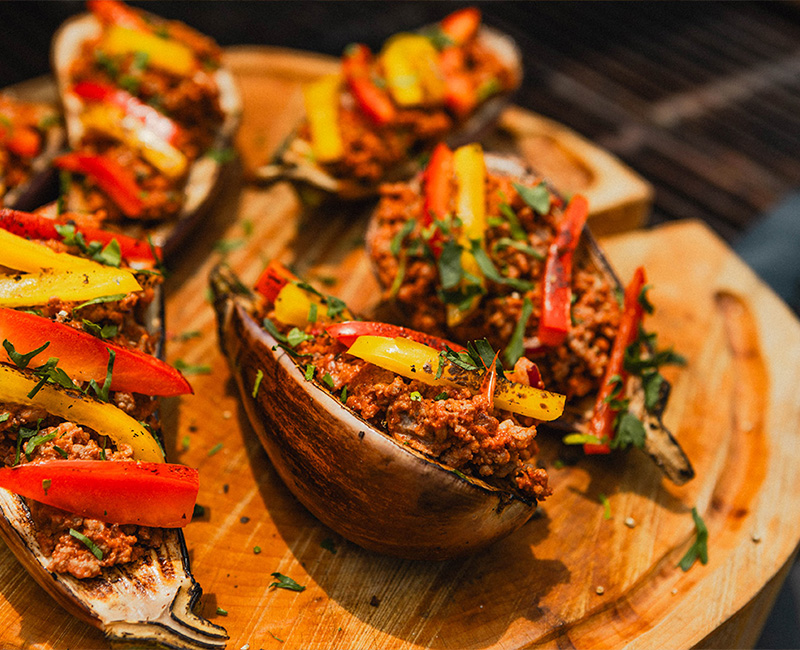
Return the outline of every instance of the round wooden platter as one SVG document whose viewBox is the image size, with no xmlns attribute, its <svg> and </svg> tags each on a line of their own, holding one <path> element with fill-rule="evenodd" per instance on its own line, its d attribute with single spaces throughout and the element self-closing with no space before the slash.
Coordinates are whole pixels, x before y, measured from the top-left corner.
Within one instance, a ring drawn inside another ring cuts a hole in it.
<svg viewBox="0 0 800 650">
<path fill-rule="evenodd" d="M 584 459 L 557 469 L 555 460 L 565 453 L 558 435 L 541 430 L 542 459 L 549 470 L 554 493 L 531 522 L 492 548 L 470 558 L 438 563 L 395 560 L 361 550 L 316 521 L 281 483 L 249 425 L 216 340 L 215 323 L 207 292 L 207 274 L 223 258 L 250 284 L 271 257 L 292 263 L 313 283 L 366 313 L 375 307 L 380 295 L 362 246 L 367 205 L 305 210 L 287 183 L 260 188 L 245 184 L 242 168 L 232 168 L 213 215 L 177 255 L 167 286 L 168 356 L 200 368 L 192 378 L 195 395 L 163 402 L 162 410 L 170 459 L 199 468 L 204 515 L 185 528 L 194 573 L 205 592 L 199 606 L 202 614 L 230 631 L 229 648 L 378 649 L 457 648 L 511 650 L 536 647 L 746 647 L 753 644 L 795 553 L 800 535 L 792 516 L 800 510 L 800 409 L 795 392 L 800 376 L 800 325 L 776 296 L 703 224 L 687 222 L 605 238 L 602 243 L 623 279 L 639 264 L 647 265 L 656 312 L 648 321 L 663 346 L 671 345 L 688 358 L 688 366 L 667 370 L 674 389 L 665 419 L 693 461 L 698 477 L 682 488 L 668 484 L 642 454 Z M 0 547 L 0 648 L 106 648 L 102 633 L 68 616 L 29 578 L 5 546 Z M 277 142 L 285 132 L 254 128 L 269 100 L 254 92 L 234 53 L 230 59 L 244 81 L 245 121 L 240 141 Z M 695 536 L 691 508 L 696 507 L 709 528 L 709 562 L 684 572 L 676 566 Z M 289 89 L 301 70 L 264 68 L 264 91 L 276 107 L 292 100 Z M 273 588 L 273 572 L 287 575 L 305 588 L 302 592 Z M 599 495 L 607 496 L 611 516 L 607 519 Z"/>
</svg>

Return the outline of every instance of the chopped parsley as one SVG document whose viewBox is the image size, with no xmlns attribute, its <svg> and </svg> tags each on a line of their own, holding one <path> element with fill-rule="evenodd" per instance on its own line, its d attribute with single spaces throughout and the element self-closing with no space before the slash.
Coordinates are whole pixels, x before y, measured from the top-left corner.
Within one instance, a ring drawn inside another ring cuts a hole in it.
<svg viewBox="0 0 800 650">
<path fill-rule="evenodd" d="M 508 277 L 501 275 L 482 246 L 480 240 L 472 240 L 471 245 L 471 251 L 479 268 L 485 277 L 494 282 L 512 287 L 514 289 L 525 292 L 533 289 L 533 284 L 529 281 Z"/>
<path fill-rule="evenodd" d="M 433 398 L 435 402 L 436 401 L 438 401 L 449 398 L 448 397 L 448 395 L 446 391 L 443 391 L 437 395 Z"/>
<path fill-rule="evenodd" d="M 410 393 L 409 397 L 411 401 L 418 401 L 416 402 L 422 401 L 422 396 L 418 391 L 414 391 Z"/>
<path fill-rule="evenodd" d="M 208 451 L 207 456 L 210 457 L 218 453 L 224 446 L 225 445 L 221 442 L 220 442 L 216 444 Z"/>
<path fill-rule="evenodd" d="M 260 554 L 262 550 L 261 547 L 256 545 L 256 546 L 253 547 L 253 553 L 256 554 Z"/>
<path fill-rule="evenodd" d="M 692 510 L 696 533 L 695 541 L 681 560 L 678 566 L 685 572 L 689 570 L 698 558 L 704 566 L 708 561 L 708 529 L 699 514 L 695 506 Z"/>
<path fill-rule="evenodd" d="M 598 444 L 604 444 L 604 441 L 591 434 L 572 433 L 565 435 L 562 439 L 562 443 L 569 445 Z"/>
<path fill-rule="evenodd" d="M 210 374 L 212 370 L 211 366 L 207 364 L 190 365 L 182 359 L 178 359 L 173 363 L 174 367 L 183 373 L 188 375 L 199 374 Z"/>
<path fill-rule="evenodd" d="M 263 370 L 259 369 L 257 371 L 256 378 L 252 392 L 252 398 L 256 398 L 259 389 L 264 376 Z"/>
<path fill-rule="evenodd" d="M 599 502 L 603 505 L 604 512 L 603 516 L 605 520 L 610 520 L 612 517 L 610 502 L 606 495 L 602 493 L 598 493 L 598 498 Z"/>
<path fill-rule="evenodd" d="M 27 459 L 31 461 L 31 456 L 34 450 L 43 443 L 48 442 L 56 438 L 56 433 L 49 433 L 51 434 L 37 435 L 28 439 L 23 448 L 25 454 Z"/>
<path fill-rule="evenodd" d="M 33 398 L 47 382 L 54 383 L 66 388 L 75 389 L 75 384 L 63 369 L 57 367 L 58 358 L 51 357 L 48 361 L 33 370 L 33 374 L 40 378 L 39 382 L 28 394 L 28 398 Z M 3 345 L 10 359 L 21 369 L 26 369 L 33 358 L 49 346 L 49 342 L 47 342 L 37 349 L 25 354 L 18 353 L 11 342 L 5 338 Z"/>
<path fill-rule="evenodd" d="M 518 183 L 514 183 L 513 185 L 525 203 L 536 212 L 542 215 L 546 215 L 550 211 L 551 199 L 551 194 L 547 187 L 543 182 L 534 187 L 527 187 Z"/>
<path fill-rule="evenodd" d="M 314 336 L 307 334 L 301 330 L 297 327 L 293 327 L 286 336 L 287 343 L 292 347 L 297 347 L 300 343 L 314 339 Z"/>
<path fill-rule="evenodd" d="M 334 389 L 334 381 L 330 373 L 326 372 L 324 376 L 322 377 L 321 381 L 332 390 Z"/>
<path fill-rule="evenodd" d="M 540 261 L 544 260 L 546 256 L 540 251 L 532 247 L 523 241 L 503 237 L 498 239 L 493 246 L 493 251 L 499 251 L 511 247 L 530 256 L 531 257 Z"/>
<path fill-rule="evenodd" d="M 639 448 L 643 448 L 645 442 L 646 432 L 643 423 L 633 414 L 628 411 L 624 411 L 617 415 L 615 429 L 615 435 L 610 443 L 611 449 L 624 449 L 630 446 L 634 446 Z"/>
<path fill-rule="evenodd" d="M 460 283 L 463 276 L 463 270 L 461 262 L 462 248 L 454 241 L 450 239 L 444 242 L 438 262 L 438 267 L 441 285 L 444 290 L 452 289 Z"/>
<path fill-rule="evenodd" d="M 347 390 L 347 386 L 345 385 L 342 389 L 340 396 L 340 400 L 342 403 L 346 403 L 348 391 Z"/>
<path fill-rule="evenodd" d="M 43 479 L 42 482 L 42 486 L 45 496 L 47 496 L 47 495 L 52 483 L 51 479 Z"/>
<path fill-rule="evenodd" d="M 9 357 L 19 369 L 25 369 L 33 358 L 46 349 L 50 345 L 50 341 L 46 342 L 40 347 L 28 353 L 23 354 L 16 351 L 12 343 L 7 338 L 3 342 L 3 346 L 6 350 Z"/>
<path fill-rule="evenodd" d="M 39 434 L 42 419 L 40 417 L 37 421 L 35 428 L 31 428 L 20 426 L 17 433 L 14 464 L 15 466 L 19 464 L 20 452 L 22 449 L 22 440 L 30 440 Z"/>
<path fill-rule="evenodd" d="M 74 311 L 91 305 L 106 303 L 118 301 L 123 299 L 128 295 L 123 293 L 121 294 L 116 294 L 98 297 L 87 301 L 78 305 L 79 306 L 74 307 Z"/>
<path fill-rule="evenodd" d="M 227 240 L 223 239 L 217 241 L 214 245 L 214 250 L 222 255 L 226 255 L 244 246 L 246 242 L 245 239 L 233 239 Z"/>
<path fill-rule="evenodd" d="M 224 164 L 232 161 L 235 157 L 235 150 L 231 147 L 218 149 L 211 149 L 205 154 L 211 159 L 220 164 Z"/>
<path fill-rule="evenodd" d="M 218 606 L 216 610 L 216 613 L 219 615 L 226 616 L 228 615 L 228 611 Z"/>
<path fill-rule="evenodd" d="M 395 257 L 399 256 L 401 251 L 403 242 L 413 231 L 416 225 L 416 219 L 409 219 L 393 237 L 390 243 L 390 251 Z"/>
<path fill-rule="evenodd" d="M 307 364 L 305 370 L 305 380 L 310 382 L 313 378 L 315 373 L 315 367 L 311 364 Z"/>
<path fill-rule="evenodd" d="M 520 316 L 516 324 L 509 343 L 504 352 L 504 357 L 506 364 L 509 368 L 513 367 L 516 363 L 524 354 L 524 337 L 527 324 L 533 310 L 533 306 L 531 300 L 526 296 L 523 301 L 523 304 Z"/>
<path fill-rule="evenodd" d="M 0 423 L 7 421 L 10 417 L 10 413 L 6 412 L 1 414 L 0 415 Z"/>
<path fill-rule="evenodd" d="M 89 383 L 89 387 L 86 392 L 88 393 L 89 389 L 93 390 L 99 399 L 105 402 L 109 402 L 109 393 L 112 380 L 112 376 L 116 353 L 113 349 L 107 348 L 109 355 L 106 376 L 102 386 L 99 386 L 94 379 L 90 379 Z"/>
<path fill-rule="evenodd" d="M 83 329 L 87 332 L 97 337 L 104 339 L 108 339 L 117 336 L 119 329 L 118 325 L 111 323 L 106 324 L 102 326 L 86 319 L 82 319 Z"/>
<path fill-rule="evenodd" d="M 83 543 L 99 561 L 103 559 L 103 552 L 90 538 L 72 528 L 69 529 L 69 534 Z"/>
<path fill-rule="evenodd" d="M 112 239 L 109 243 L 103 246 L 102 242 L 96 241 L 86 242 L 82 233 L 78 232 L 73 224 L 55 224 L 55 229 L 62 238 L 63 243 L 68 246 L 75 246 L 85 255 L 102 264 L 119 268 L 122 258 L 120 246 L 116 239 Z"/>
<path fill-rule="evenodd" d="M 296 581 L 289 577 L 278 572 L 274 572 L 270 574 L 275 580 L 268 586 L 271 587 L 299 592 L 305 591 L 306 587 L 298 584 Z"/>
</svg>

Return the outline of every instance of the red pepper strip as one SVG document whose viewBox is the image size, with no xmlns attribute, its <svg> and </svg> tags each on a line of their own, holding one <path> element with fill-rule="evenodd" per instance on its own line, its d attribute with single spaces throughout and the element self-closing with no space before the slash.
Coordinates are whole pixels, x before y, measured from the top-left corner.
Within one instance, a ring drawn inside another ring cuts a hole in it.
<svg viewBox="0 0 800 650">
<path fill-rule="evenodd" d="M 190 523 L 199 487 L 199 478 L 197 470 L 183 465 L 147 462 L 88 460 L 56 460 L 0 468 L 0 487 L 32 499 L 81 516 L 118 524 L 135 524 L 152 527 L 173 528 L 182 527 Z"/>
<path fill-rule="evenodd" d="M 644 267 L 638 267 L 625 291 L 624 306 L 618 332 L 615 338 L 595 405 L 594 412 L 586 432 L 600 440 L 606 439 L 611 440 L 614 434 L 613 424 L 617 411 L 609 407 L 608 400 L 618 384 L 611 380 L 618 375 L 624 384 L 626 376 L 623 365 L 625 350 L 637 338 L 639 327 L 643 317 L 644 309 L 639 299 L 646 282 Z M 584 444 L 584 452 L 588 454 L 606 454 L 610 452 L 610 446 L 606 444 Z"/>
<path fill-rule="evenodd" d="M 56 225 L 70 224 L 68 213 L 62 215 L 56 220 L 37 214 L 28 213 L 9 209 L 0 209 L 0 227 L 14 234 L 34 240 L 52 240 L 61 241 L 62 237 L 56 229 Z M 75 232 L 83 235 L 86 242 L 97 241 L 105 245 L 115 239 L 119 245 L 122 256 L 127 261 L 161 262 L 160 248 L 128 236 L 82 225 L 73 224 Z"/>
<path fill-rule="evenodd" d="M 286 266 L 275 260 L 271 260 L 259 277 L 255 284 L 254 289 L 266 298 L 269 302 L 274 303 L 280 291 L 289 281 L 298 279 Z"/>
<path fill-rule="evenodd" d="M 173 396 L 193 393 L 192 388 L 180 372 L 166 363 L 139 350 L 126 348 L 103 340 L 78 329 L 29 313 L 0 307 L 0 341 L 8 339 L 19 353 L 28 353 L 49 341 L 48 347 L 30 361 L 29 367 L 44 364 L 51 356 L 59 359 L 58 365 L 72 378 L 81 381 L 94 380 L 102 386 L 106 376 L 110 350 L 116 352 L 110 389 L 114 391 L 131 392 L 147 395 Z M 0 362 L 12 363 L 4 347 L 0 352 Z"/>
<path fill-rule="evenodd" d="M 560 345 L 566 339 L 570 326 L 572 258 L 588 215 L 588 201 L 581 195 L 575 195 L 568 204 L 558 228 L 558 232 L 549 248 L 545 268 L 542 299 L 542 313 L 539 324 L 538 335 L 539 340 L 543 345 L 552 346 Z"/>
<path fill-rule="evenodd" d="M 129 217 L 140 217 L 145 207 L 140 197 L 141 191 L 131 171 L 119 164 L 116 160 L 100 155 L 77 152 L 72 152 L 59 157 L 54 160 L 55 167 L 69 171 L 84 174 L 93 178 L 102 191 Z"/>
<path fill-rule="evenodd" d="M 446 17 L 440 21 L 440 28 L 445 35 L 457 45 L 461 45 L 471 39 L 477 34 L 481 21 L 481 13 L 479 9 L 475 7 L 468 7 L 456 11 Z"/>
<path fill-rule="evenodd" d="M 434 150 L 423 176 L 423 209 L 422 222 L 425 227 L 430 226 L 435 219 L 442 219 L 451 211 L 450 203 L 453 192 L 453 176 L 454 172 L 453 159 L 453 151 L 444 143 L 439 143 Z M 438 258 L 442 249 L 443 235 L 437 227 L 429 240 L 434 257 Z"/>
<path fill-rule="evenodd" d="M 342 67 L 344 76 L 360 107 L 367 116 L 375 123 L 379 125 L 384 125 L 393 121 L 396 114 L 396 109 L 387 91 L 378 87 L 372 79 L 370 72 L 370 66 L 372 59 L 372 53 L 366 45 L 360 44 L 353 44 L 347 48 L 342 60 Z"/>
<path fill-rule="evenodd" d="M 413 340 L 438 350 L 443 350 L 447 347 L 457 352 L 466 351 L 464 347 L 458 344 L 438 337 L 400 326 L 380 322 L 358 321 L 347 321 L 326 325 L 327 332 L 334 338 L 348 348 L 361 336 L 381 336 L 391 338 L 404 338 Z"/>
<path fill-rule="evenodd" d="M 87 7 L 99 20 L 105 24 L 115 24 L 127 28 L 150 32 L 153 31 L 143 17 L 132 9 L 128 7 L 123 3 L 116 0 L 87 0 Z"/>
<path fill-rule="evenodd" d="M 178 125 L 172 120 L 155 109 L 124 90 L 113 86 L 92 81 L 80 81 L 72 87 L 72 91 L 79 97 L 85 100 L 113 105 L 123 110 L 125 114 L 135 118 L 149 130 L 163 140 L 174 145 L 180 132 Z"/>
<path fill-rule="evenodd" d="M 34 128 L 27 126 L 16 126 L 10 127 L 0 126 L 0 141 L 6 146 L 8 150 L 17 155 L 24 158 L 32 158 L 38 154 L 41 148 L 41 136 Z"/>
</svg>

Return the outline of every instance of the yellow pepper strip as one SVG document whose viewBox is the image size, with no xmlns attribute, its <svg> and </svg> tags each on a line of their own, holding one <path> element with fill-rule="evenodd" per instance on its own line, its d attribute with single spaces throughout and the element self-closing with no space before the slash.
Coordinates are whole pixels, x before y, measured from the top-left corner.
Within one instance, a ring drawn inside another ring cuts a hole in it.
<svg viewBox="0 0 800 650">
<path fill-rule="evenodd" d="M 278 293 L 274 302 L 275 318 L 281 323 L 298 327 L 302 329 L 308 325 L 312 311 L 312 304 L 315 305 L 314 312 L 316 316 L 314 322 L 331 322 L 331 318 L 327 315 L 328 307 L 323 297 L 303 288 L 292 282 L 288 282 Z M 352 319 L 352 314 L 345 308 L 337 316 L 336 320 L 347 320 Z"/>
<path fill-rule="evenodd" d="M 117 25 L 109 25 L 100 44 L 99 49 L 107 54 L 114 55 L 141 52 L 147 54 L 147 66 L 152 66 L 180 76 L 189 76 L 193 73 L 196 63 L 194 54 L 190 48 L 179 42 L 162 38 L 154 34 Z"/>
<path fill-rule="evenodd" d="M 344 155 L 344 147 L 338 122 L 339 100 L 339 92 L 342 78 L 338 75 L 329 75 L 303 87 L 306 114 L 310 130 L 312 149 L 317 161 L 324 163 L 338 160 Z"/>
<path fill-rule="evenodd" d="M 64 253 L 57 253 L 48 247 L 5 230 L 0 229 L 0 265 L 4 266 L 17 271 L 30 272 L 36 272 L 47 269 L 55 271 L 63 271 L 90 268 L 104 268 L 101 264 L 87 259 Z"/>
<path fill-rule="evenodd" d="M 82 122 L 88 130 L 94 130 L 109 136 L 140 152 L 146 160 L 164 174 L 172 178 L 177 178 L 185 174 L 188 164 L 186 156 L 179 150 L 142 125 L 135 117 L 126 116 L 121 108 L 97 103 L 87 107 L 81 117 Z"/>
<path fill-rule="evenodd" d="M 154 462 L 164 462 L 164 457 L 160 448 L 153 436 L 136 420 L 114 405 L 87 396 L 77 391 L 73 392 L 51 384 L 44 384 L 32 399 L 27 396 L 38 383 L 38 378 L 32 377 L 8 365 L 0 364 L 0 402 L 42 407 L 51 414 L 90 428 L 99 434 L 110 437 L 117 445 L 126 444 L 132 447 L 135 460 Z"/>
<path fill-rule="evenodd" d="M 375 336 L 360 336 L 348 350 L 349 354 L 408 378 L 432 385 L 467 387 L 477 392 L 481 387 L 486 370 L 468 372 L 446 361 L 440 377 L 436 378 L 441 355 L 436 349 L 410 339 Z M 563 413 L 566 396 L 498 378 L 493 398 L 494 407 L 544 421 L 554 420 Z"/>
<path fill-rule="evenodd" d="M 99 268 L 84 268 L 68 271 L 31 273 L 11 276 L 0 276 L 0 306 L 12 308 L 44 305 L 52 298 L 58 298 L 65 301 L 86 301 L 101 297 L 140 291 L 141 287 L 134 276 L 129 272 L 111 267 L 98 266 Z"/>
<path fill-rule="evenodd" d="M 462 223 L 459 243 L 463 249 L 461 257 L 462 268 L 464 272 L 479 278 L 483 286 L 483 276 L 471 250 L 472 241 L 479 240 L 482 247 L 486 228 L 485 165 L 481 144 L 473 143 L 455 149 L 453 161 L 457 188 L 456 199 L 456 214 Z M 461 323 L 479 303 L 481 296 L 475 296 L 467 309 L 461 310 L 455 305 L 447 305 L 447 322 L 450 327 Z"/>
<path fill-rule="evenodd" d="M 293 325 L 303 329 L 308 323 L 312 303 L 317 305 L 317 320 L 325 320 L 326 306 L 322 303 L 322 298 L 297 286 L 296 284 L 289 282 L 280 291 L 275 299 L 274 306 L 276 319 L 281 323 Z"/>
<path fill-rule="evenodd" d="M 383 49 L 380 58 L 387 84 L 393 98 L 400 106 L 413 106 L 427 103 L 431 104 L 442 103 L 445 92 L 445 83 L 439 64 L 437 51 L 428 38 L 414 34 L 400 33 L 389 39 Z"/>
</svg>

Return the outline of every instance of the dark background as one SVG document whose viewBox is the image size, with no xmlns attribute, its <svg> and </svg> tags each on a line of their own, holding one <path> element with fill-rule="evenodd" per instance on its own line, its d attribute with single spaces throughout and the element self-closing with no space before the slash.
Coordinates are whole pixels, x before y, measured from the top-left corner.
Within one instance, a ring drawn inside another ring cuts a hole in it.
<svg viewBox="0 0 800 650">
<path fill-rule="evenodd" d="M 762 225 L 769 212 L 800 189 L 800 4 L 763 2 L 623 2 L 479 2 L 485 22 L 515 37 L 524 54 L 525 81 L 515 103 L 561 122 L 614 153 L 654 185 L 656 192 L 650 224 L 685 218 L 701 219 L 734 246 Z M 462 4 L 448 2 L 150 2 L 146 9 L 168 18 L 180 19 L 214 38 L 222 45 L 261 44 L 311 50 L 338 56 L 349 42 L 362 41 L 376 51 L 390 34 L 433 22 Z M 0 2 L 0 87 L 49 72 L 49 40 L 61 21 L 85 8 L 82 2 Z M 759 648 L 800 648 L 798 624 L 800 572 L 796 564 L 759 642 Z M 800 223 L 800 199 L 783 215 Z"/>
</svg>

